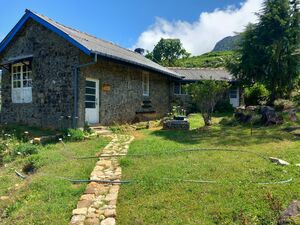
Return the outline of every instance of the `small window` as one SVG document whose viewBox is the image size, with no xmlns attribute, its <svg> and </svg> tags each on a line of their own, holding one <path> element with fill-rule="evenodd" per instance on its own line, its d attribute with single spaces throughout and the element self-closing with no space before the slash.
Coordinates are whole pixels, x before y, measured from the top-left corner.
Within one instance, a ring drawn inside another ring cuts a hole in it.
<svg viewBox="0 0 300 225">
<path fill-rule="evenodd" d="M 12 75 L 11 73 L 12 81 L 12 102 L 15 103 L 31 103 L 32 101 L 32 73 L 31 66 L 29 62 L 24 62 L 26 63 L 20 63 L 12 65 Z"/>
<path fill-rule="evenodd" d="M 150 91 L 149 90 L 150 83 L 149 85 L 150 82 L 149 81 L 149 73 L 145 73 L 147 72 L 143 73 L 142 78 L 142 84 L 143 96 L 149 96 L 150 92 L 149 94 Z"/>
<path fill-rule="evenodd" d="M 233 99 L 238 97 L 238 89 L 236 88 L 232 89 L 230 89 L 230 93 L 229 94 L 230 98 L 232 98 Z"/>
<path fill-rule="evenodd" d="M 175 82 L 174 85 L 174 94 L 179 95 L 187 95 L 187 93 L 185 85 L 179 82 Z"/>
</svg>

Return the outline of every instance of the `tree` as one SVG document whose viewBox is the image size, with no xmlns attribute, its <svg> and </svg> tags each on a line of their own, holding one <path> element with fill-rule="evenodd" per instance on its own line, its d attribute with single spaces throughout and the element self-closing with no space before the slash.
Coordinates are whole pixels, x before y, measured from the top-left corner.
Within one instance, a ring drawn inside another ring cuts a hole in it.
<svg viewBox="0 0 300 225">
<path fill-rule="evenodd" d="M 164 66 L 173 66 L 176 64 L 176 60 L 180 59 L 181 58 L 186 58 L 190 56 L 190 53 L 189 53 L 184 49 L 180 40 L 178 39 L 164 39 L 162 38 L 157 44 L 152 52 L 147 52 L 149 53 L 145 56 L 155 62 L 160 64 Z"/>
<path fill-rule="evenodd" d="M 299 0 L 292 0 L 290 3 L 289 0 L 265 0 L 262 12 L 258 14 L 260 21 L 256 24 L 250 24 L 242 35 L 240 47 L 235 56 L 227 66 L 232 73 L 245 84 L 250 86 L 257 82 L 263 83 L 270 92 L 270 98 L 271 102 L 278 98 L 288 97 L 292 91 L 299 76 L 299 54 L 296 54 L 299 44 L 300 37 Z"/>
<path fill-rule="evenodd" d="M 212 125 L 212 120 L 211 122 L 212 114 L 218 101 L 224 97 L 224 93 L 228 90 L 229 85 L 228 82 L 222 81 L 206 80 L 200 82 L 194 83 L 187 86 L 188 91 L 191 95 L 194 102 L 197 108 L 201 113 L 203 117 L 205 124 L 205 126 L 209 126 Z"/>
</svg>

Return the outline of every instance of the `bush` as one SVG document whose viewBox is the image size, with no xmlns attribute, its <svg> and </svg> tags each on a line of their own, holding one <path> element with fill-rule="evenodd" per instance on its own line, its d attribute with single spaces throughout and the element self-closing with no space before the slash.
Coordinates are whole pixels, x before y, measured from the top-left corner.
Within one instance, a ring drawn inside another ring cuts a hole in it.
<svg viewBox="0 0 300 225">
<path fill-rule="evenodd" d="M 265 86 L 259 83 L 257 83 L 252 86 L 247 88 L 245 88 L 244 96 L 245 98 L 245 103 L 247 106 L 252 105 L 264 105 L 268 100 L 270 92 L 267 90 Z"/>
<path fill-rule="evenodd" d="M 80 141 L 84 140 L 85 136 L 85 135 L 84 131 L 83 131 L 79 129 L 68 129 L 66 133 L 67 133 L 67 140 L 72 141 Z"/>
<path fill-rule="evenodd" d="M 274 107 L 276 111 L 283 111 L 291 109 L 295 107 L 293 102 L 289 100 L 283 99 L 278 99 L 274 101 Z"/>
<path fill-rule="evenodd" d="M 233 113 L 234 111 L 234 107 L 231 105 L 229 100 L 227 101 L 223 100 L 225 101 L 220 101 L 216 104 L 215 108 L 215 112 L 220 113 L 228 113 L 226 112 L 230 113 L 228 112 Z"/>
<path fill-rule="evenodd" d="M 20 144 L 14 147 L 11 153 L 12 158 L 14 158 L 18 156 L 18 155 L 23 156 L 27 156 L 35 154 L 39 153 L 38 152 L 38 147 L 35 145 L 28 143 L 24 143 Z"/>
</svg>

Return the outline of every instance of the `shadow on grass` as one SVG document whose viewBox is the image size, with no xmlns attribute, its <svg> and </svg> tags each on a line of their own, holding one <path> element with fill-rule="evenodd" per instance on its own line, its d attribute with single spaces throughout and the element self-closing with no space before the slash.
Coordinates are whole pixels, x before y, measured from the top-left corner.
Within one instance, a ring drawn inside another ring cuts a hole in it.
<svg viewBox="0 0 300 225">
<path fill-rule="evenodd" d="M 259 144 L 274 143 L 279 142 L 284 140 L 293 141 L 299 141 L 299 139 L 295 139 L 293 135 L 289 134 L 286 132 L 282 131 L 280 127 L 255 127 L 254 126 L 252 136 L 250 127 L 238 126 L 226 126 L 219 125 L 210 127 L 209 129 L 202 129 L 186 131 L 168 131 L 162 130 L 154 131 L 150 134 L 157 136 L 180 143 L 185 144 L 195 144 L 208 143 L 211 145 L 221 146 L 228 145 L 235 146 Z"/>
</svg>

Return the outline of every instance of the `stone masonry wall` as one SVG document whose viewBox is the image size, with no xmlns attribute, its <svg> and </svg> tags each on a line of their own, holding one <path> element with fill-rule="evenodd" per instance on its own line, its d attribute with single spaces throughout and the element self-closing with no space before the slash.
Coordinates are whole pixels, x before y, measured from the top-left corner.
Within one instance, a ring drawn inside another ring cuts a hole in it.
<svg viewBox="0 0 300 225">
<path fill-rule="evenodd" d="M 170 108 L 169 95 L 170 83 L 169 79 L 165 76 L 151 72 L 149 73 L 150 81 L 150 97 L 144 98 L 142 92 L 142 76 L 143 70 L 132 66 L 119 63 L 99 58 L 97 64 L 81 69 L 80 84 L 80 96 L 79 125 L 82 126 L 84 122 L 85 114 L 84 104 L 85 84 L 85 79 L 88 78 L 99 79 L 100 83 L 100 123 L 103 125 L 108 125 L 118 123 L 132 122 L 136 120 L 137 116 L 136 112 L 140 110 L 144 99 L 149 99 L 151 102 L 151 106 L 156 112 L 153 118 L 158 118 L 163 116 L 168 113 Z M 92 60 L 81 53 L 81 63 L 86 63 Z M 102 84 L 107 84 L 111 86 L 111 90 L 107 92 L 102 91 Z"/>
<path fill-rule="evenodd" d="M 73 74 L 72 70 L 73 66 L 93 61 L 93 58 L 86 55 L 67 41 L 62 38 L 53 32 L 32 20 L 29 20 L 14 38 L 6 49 L 0 56 L 0 62 L 4 62 L 11 58 L 29 55 L 33 55 L 32 66 L 32 103 L 22 104 L 12 103 L 11 92 L 11 73 L 4 69 L 2 79 L 2 102 L 1 123 L 20 123 L 35 126 L 48 128 L 64 128 L 72 126 L 73 106 Z M 100 80 L 100 120 L 101 124 L 106 125 L 116 123 L 133 122 L 137 117 L 136 112 L 140 110 L 144 99 L 142 92 L 142 76 L 143 70 L 136 67 L 105 59 L 100 58 L 97 64 L 84 68 L 80 68 L 79 119 L 78 123 L 79 127 L 83 127 L 85 122 L 85 78 L 95 78 Z M 161 117 L 168 113 L 170 108 L 169 96 L 170 84 L 169 78 L 160 74 L 150 72 L 150 95 L 149 99 L 152 107 L 156 112 L 152 117 L 154 118 Z M 107 92 L 102 91 L 102 84 L 107 84 L 111 85 L 111 91 Z"/>
<path fill-rule="evenodd" d="M 72 66 L 79 64 L 79 50 L 58 35 L 30 19 L 26 24 L 18 33 L 8 47 L 0 56 L 0 62 L 5 61 L 9 58 L 18 57 L 24 55 L 34 55 L 32 63 L 32 82 L 33 80 L 32 94 L 33 102 L 26 104 L 13 104 L 11 97 L 11 74 L 6 70 L 3 71 L 2 82 L 2 107 L 1 118 L 2 122 L 27 124 L 35 126 L 58 128 L 67 127 L 71 126 L 71 119 L 66 118 L 73 115 L 73 103 L 72 70 Z"/>
</svg>

